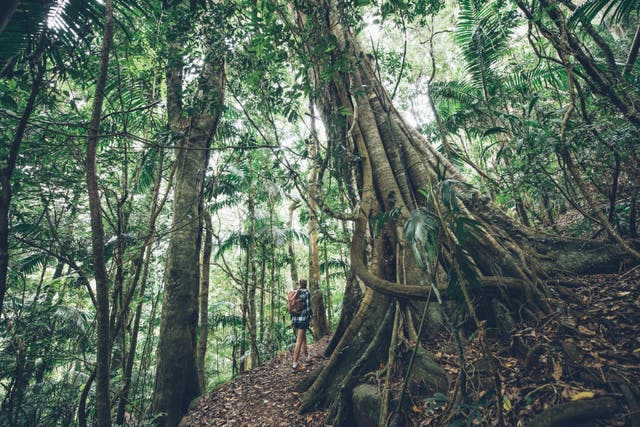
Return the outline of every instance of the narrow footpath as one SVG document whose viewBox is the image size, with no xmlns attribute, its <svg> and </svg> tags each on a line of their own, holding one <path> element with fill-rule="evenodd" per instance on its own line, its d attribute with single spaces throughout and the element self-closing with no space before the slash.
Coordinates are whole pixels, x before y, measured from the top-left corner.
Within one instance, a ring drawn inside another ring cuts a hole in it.
<svg viewBox="0 0 640 427">
<path fill-rule="evenodd" d="M 310 362 L 302 362 L 296 370 L 292 369 L 290 351 L 283 352 L 274 359 L 254 369 L 247 371 L 203 396 L 193 410 L 191 410 L 180 425 L 194 427 L 209 426 L 248 427 L 325 426 L 326 410 L 300 415 L 297 410 L 300 394 L 294 390 L 295 386 L 311 372 L 321 367 L 324 361 L 323 353 L 327 343 L 326 339 L 309 345 Z"/>
</svg>

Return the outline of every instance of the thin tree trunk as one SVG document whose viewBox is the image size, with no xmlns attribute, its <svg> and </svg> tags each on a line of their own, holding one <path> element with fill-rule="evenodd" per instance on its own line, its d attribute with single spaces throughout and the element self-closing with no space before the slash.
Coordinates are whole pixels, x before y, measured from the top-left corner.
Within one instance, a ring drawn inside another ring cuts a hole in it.
<svg viewBox="0 0 640 427">
<path fill-rule="evenodd" d="M 332 319 L 333 315 L 332 308 L 332 296 L 330 282 L 330 278 L 329 257 L 328 253 L 327 244 L 325 240 L 323 247 L 325 267 L 325 272 L 326 294 L 327 319 L 330 326 Z"/>
<path fill-rule="evenodd" d="M 299 280 L 295 252 L 294 248 L 293 227 L 293 219 L 294 211 L 300 206 L 300 202 L 296 200 L 291 203 L 289 207 L 289 212 L 288 225 L 290 232 L 290 237 L 288 240 L 288 252 L 290 261 L 290 269 L 291 279 L 294 286 L 295 287 Z"/>
<path fill-rule="evenodd" d="M 24 110 L 17 127 L 10 147 L 6 166 L 0 170 L 0 287 L 0 315 L 2 315 L 4 299 L 7 290 L 8 284 L 9 246 L 9 229 L 10 225 L 9 214 L 12 195 L 11 181 L 16 165 L 19 152 L 30 117 L 34 110 L 36 99 L 41 87 L 46 66 L 44 62 L 43 52 L 45 45 L 47 31 L 43 30 L 34 55 L 34 62 L 36 67 L 36 71 L 32 81 L 29 97 Z"/>
<path fill-rule="evenodd" d="M 116 415 L 116 424 L 123 425 L 124 421 L 126 406 L 129 400 L 129 395 L 136 352 L 145 294 L 149 268 L 149 264 L 151 259 L 151 244 L 156 228 L 156 220 L 165 202 L 168 195 L 169 188 L 160 201 L 159 196 L 162 183 L 162 174 L 164 162 L 164 151 L 160 151 L 160 156 L 156 170 L 155 182 L 147 232 L 143 244 L 137 257 L 132 262 L 135 269 L 129 292 L 130 296 L 126 300 L 130 301 L 140 281 L 141 285 L 138 293 L 139 301 L 134 315 L 132 332 L 128 355 L 123 373 L 123 385 Z M 173 168 L 169 181 L 169 187 L 173 179 Z M 127 302 L 127 312 L 129 305 Z"/>
<path fill-rule="evenodd" d="M 635 32 L 632 44 L 629 51 L 628 55 L 623 72 L 624 75 L 626 75 L 630 72 L 634 65 L 637 58 L 640 47 L 640 25 L 638 25 Z"/>
<path fill-rule="evenodd" d="M 94 98 L 92 116 L 87 139 L 86 172 L 91 222 L 92 237 L 93 265 L 96 287 L 97 349 L 96 386 L 96 426 L 102 427 L 111 425 L 109 382 L 110 354 L 109 295 L 109 286 L 104 257 L 104 233 L 103 229 L 97 169 L 96 164 L 98 140 L 109 62 L 109 56 L 113 33 L 113 0 L 105 0 L 105 16 L 102 51 Z"/>
<path fill-rule="evenodd" d="M 311 160 L 308 185 L 309 199 L 309 218 L 308 223 L 309 245 L 309 278 L 308 283 L 311 296 L 311 304 L 313 313 L 312 326 L 312 333 L 315 340 L 317 341 L 331 333 L 331 329 L 327 320 L 322 291 L 320 287 L 320 278 L 318 236 L 319 219 L 318 216 L 318 206 L 317 201 L 319 196 L 318 167 L 317 161 L 318 153 L 318 141 L 315 120 L 315 116 L 312 116 L 311 123 L 311 135 L 309 145 L 309 157 Z M 311 111 L 313 111 L 313 103 L 310 103 Z"/>
<path fill-rule="evenodd" d="M 200 304 L 199 311 L 199 330 L 197 360 L 198 379 L 201 390 L 206 390 L 207 380 L 205 374 L 205 365 L 208 337 L 209 324 L 208 323 L 208 307 L 209 297 L 210 267 L 212 248 L 212 225 L 211 214 L 205 210 L 204 213 L 204 221 L 205 229 L 204 244 L 202 253 L 201 270 L 199 297 Z"/>
<path fill-rule="evenodd" d="M 259 342 L 263 342 L 264 338 L 265 322 L 265 291 L 267 260 L 267 248 L 263 245 L 261 249 L 262 254 L 260 261 L 260 275 L 258 283 L 259 283 L 260 299 L 258 318 L 259 327 L 258 338 Z"/>
<path fill-rule="evenodd" d="M 93 369 L 90 374 L 82 390 L 80 397 L 77 411 L 78 423 L 80 427 L 87 427 L 87 416 L 86 405 L 91 387 L 96 377 L 96 371 L 97 370 Z"/>
<path fill-rule="evenodd" d="M 636 184 L 632 189 L 632 193 L 630 201 L 629 224 L 629 236 L 632 238 L 637 238 L 638 235 L 637 230 L 637 223 L 638 201 L 638 195 L 640 191 L 640 185 Z"/>
<path fill-rule="evenodd" d="M 248 206 L 248 218 L 250 230 L 250 239 L 248 251 L 248 266 L 247 301 L 247 322 L 246 327 L 249 333 L 250 355 L 250 361 L 251 367 L 255 367 L 259 365 L 259 360 L 257 342 L 256 302 L 257 278 L 257 269 L 255 257 L 256 255 L 256 235 L 255 200 L 250 196 Z M 252 189 L 249 194 L 255 194 Z"/>
<path fill-rule="evenodd" d="M 617 201 L 618 189 L 621 163 L 620 156 L 614 151 L 615 164 L 614 169 L 612 175 L 612 179 L 611 188 L 609 192 L 609 206 L 608 221 L 613 224 L 615 220 L 616 216 L 615 210 Z"/>
</svg>

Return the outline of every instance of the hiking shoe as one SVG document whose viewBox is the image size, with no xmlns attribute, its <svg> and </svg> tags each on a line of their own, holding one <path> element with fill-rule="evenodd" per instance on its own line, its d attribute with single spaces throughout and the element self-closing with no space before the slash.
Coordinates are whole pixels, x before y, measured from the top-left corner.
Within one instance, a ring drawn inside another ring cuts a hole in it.
<svg viewBox="0 0 640 427">
<path fill-rule="evenodd" d="M 294 369 L 296 369 L 298 366 L 298 362 L 293 362 L 292 367 Z"/>
</svg>

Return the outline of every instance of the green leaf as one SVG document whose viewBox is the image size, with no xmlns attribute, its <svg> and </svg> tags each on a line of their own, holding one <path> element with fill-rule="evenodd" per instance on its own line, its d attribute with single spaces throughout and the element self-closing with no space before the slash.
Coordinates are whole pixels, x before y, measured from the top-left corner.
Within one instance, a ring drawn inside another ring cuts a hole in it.
<svg viewBox="0 0 640 427">
<path fill-rule="evenodd" d="M 483 138 L 493 135 L 501 133 L 506 133 L 509 131 L 503 127 L 492 127 L 483 132 L 482 137 Z"/>
</svg>

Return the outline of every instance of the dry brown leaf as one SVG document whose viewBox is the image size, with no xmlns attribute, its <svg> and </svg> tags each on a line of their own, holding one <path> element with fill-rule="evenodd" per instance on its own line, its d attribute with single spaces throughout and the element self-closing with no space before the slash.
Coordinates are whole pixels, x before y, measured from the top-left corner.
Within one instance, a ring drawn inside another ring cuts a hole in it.
<svg viewBox="0 0 640 427">
<path fill-rule="evenodd" d="M 558 381 L 561 379 L 563 372 L 562 364 L 554 361 L 553 366 L 553 371 L 552 375 L 555 380 Z"/>
</svg>

